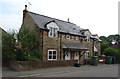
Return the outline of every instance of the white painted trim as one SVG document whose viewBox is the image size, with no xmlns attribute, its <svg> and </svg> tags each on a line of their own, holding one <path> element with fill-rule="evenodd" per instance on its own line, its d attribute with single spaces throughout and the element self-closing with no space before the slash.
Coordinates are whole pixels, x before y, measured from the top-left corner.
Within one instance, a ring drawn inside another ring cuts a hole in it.
<svg viewBox="0 0 120 79">
<path fill-rule="evenodd" d="M 68 53 L 65 55 L 65 60 L 71 60 L 71 56 L 70 52 L 66 52 Z M 66 56 L 67 54 L 69 56 Z"/>
<path fill-rule="evenodd" d="M 74 60 L 78 60 L 79 58 L 79 52 L 75 52 L 74 55 Z M 76 55 L 77 53 L 77 57 Z"/>
<path fill-rule="evenodd" d="M 58 37 L 58 33 L 59 27 L 55 22 L 50 22 L 52 23 L 47 24 L 47 28 L 50 30 L 50 28 L 55 29 L 57 29 L 56 36 L 55 37 Z M 50 36 L 50 31 L 49 32 L 49 37 L 54 37 L 54 36 L 52 32 L 52 36 Z M 51 31 L 53 32 L 53 30 Z"/>
<path fill-rule="evenodd" d="M 48 58 L 46 59 L 51 60 L 57 60 L 57 50 L 53 49 L 49 49 L 51 50 L 48 50 Z M 56 59 L 51 58 L 53 59 L 49 59 L 49 51 L 52 51 L 52 58 L 53 56 L 53 51 L 56 51 Z"/>
<path fill-rule="evenodd" d="M 68 33 L 66 36 L 66 40 L 67 39 L 71 39 L 70 38 L 70 35 Z M 69 36 L 69 38 L 67 38 L 67 36 Z"/>
</svg>

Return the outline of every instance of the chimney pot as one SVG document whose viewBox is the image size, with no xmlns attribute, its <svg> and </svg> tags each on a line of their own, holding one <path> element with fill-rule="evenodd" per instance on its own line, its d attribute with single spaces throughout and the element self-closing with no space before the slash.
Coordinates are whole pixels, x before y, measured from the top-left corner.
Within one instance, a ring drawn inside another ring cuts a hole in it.
<svg viewBox="0 0 120 79">
<path fill-rule="evenodd" d="M 69 23 L 69 19 L 68 17 L 68 21 Z"/>
<path fill-rule="evenodd" d="M 25 10 L 27 10 L 27 5 L 25 5 Z"/>
</svg>

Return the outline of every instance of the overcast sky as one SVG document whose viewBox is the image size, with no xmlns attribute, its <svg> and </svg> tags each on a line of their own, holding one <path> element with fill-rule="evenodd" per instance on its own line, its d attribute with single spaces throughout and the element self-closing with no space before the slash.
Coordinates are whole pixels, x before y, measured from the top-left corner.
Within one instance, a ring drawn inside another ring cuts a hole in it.
<svg viewBox="0 0 120 79">
<path fill-rule="evenodd" d="M 60 19 L 66 21 L 67 21 L 67 18 L 70 18 L 70 22 L 71 22 L 81 27 L 81 28 L 88 29 L 90 30 L 92 34 L 97 34 L 100 36 L 105 35 L 103 36 L 107 36 L 111 34 L 117 34 L 118 32 L 118 1 L 120 1 L 120 0 L 0 0 L 0 27 L 7 31 L 7 30 L 12 29 L 19 30 L 20 26 L 21 28 L 22 20 L 22 19 L 24 7 L 27 3 L 28 7 L 28 9 L 29 11 L 44 15 L 55 18 Z M 29 1 L 32 4 L 30 5 L 29 6 L 28 4 Z"/>
</svg>

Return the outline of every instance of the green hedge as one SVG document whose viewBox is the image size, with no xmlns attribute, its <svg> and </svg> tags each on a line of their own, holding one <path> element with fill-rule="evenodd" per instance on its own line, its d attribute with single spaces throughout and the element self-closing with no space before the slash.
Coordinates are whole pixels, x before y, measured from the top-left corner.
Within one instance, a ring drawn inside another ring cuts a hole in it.
<svg viewBox="0 0 120 79">
<path fill-rule="evenodd" d="M 120 63 L 120 50 L 110 48 L 106 48 L 104 51 L 104 54 L 107 56 L 116 56 L 116 62 L 119 63 Z"/>
</svg>

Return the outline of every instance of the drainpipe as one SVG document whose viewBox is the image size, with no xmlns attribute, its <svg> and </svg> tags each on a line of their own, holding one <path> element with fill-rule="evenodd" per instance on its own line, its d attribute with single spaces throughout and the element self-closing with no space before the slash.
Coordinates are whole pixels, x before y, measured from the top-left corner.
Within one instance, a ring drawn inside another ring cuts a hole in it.
<svg viewBox="0 0 120 79">
<path fill-rule="evenodd" d="M 93 56 L 95 56 L 94 47 L 94 37 L 93 40 L 93 44 L 92 48 Z"/>
<path fill-rule="evenodd" d="M 60 61 L 62 59 L 61 56 L 61 52 L 62 54 L 61 49 L 61 47 L 62 43 L 61 45 L 62 39 L 62 35 L 60 33 Z"/>
<path fill-rule="evenodd" d="M 43 35 L 44 37 L 43 33 L 43 29 L 42 31 L 42 52 L 44 52 L 43 49 Z"/>
</svg>

